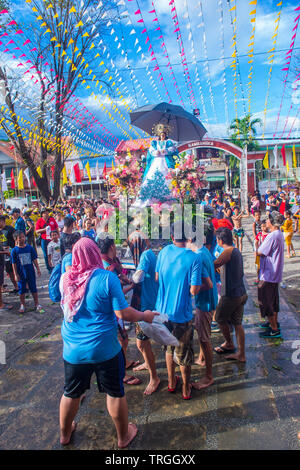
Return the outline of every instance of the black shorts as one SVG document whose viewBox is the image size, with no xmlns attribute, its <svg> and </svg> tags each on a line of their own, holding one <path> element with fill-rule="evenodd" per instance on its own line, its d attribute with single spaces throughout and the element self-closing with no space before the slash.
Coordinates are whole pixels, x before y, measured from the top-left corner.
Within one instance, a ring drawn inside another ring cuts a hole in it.
<svg viewBox="0 0 300 470">
<path fill-rule="evenodd" d="M 125 378 L 125 360 L 123 350 L 121 350 L 116 356 L 109 360 L 100 363 L 90 364 L 71 364 L 64 360 L 65 375 L 64 396 L 71 398 L 78 398 L 88 389 L 90 389 L 90 382 L 92 374 L 95 372 L 96 375 L 98 388 L 100 393 L 106 393 L 110 396 L 120 398 L 125 395 L 123 381 L 124 376 Z"/>
<path fill-rule="evenodd" d="M 4 264 L 0 264 L 0 286 L 3 286 L 4 282 Z"/>
<path fill-rule="evenodd" d="M 259 281 L 258 288 L 258 302 L 262 318 L 263 317 L 270 317 L 274 315 L 279 312 L 279 284 L 265 281 Z"/>
</svg>

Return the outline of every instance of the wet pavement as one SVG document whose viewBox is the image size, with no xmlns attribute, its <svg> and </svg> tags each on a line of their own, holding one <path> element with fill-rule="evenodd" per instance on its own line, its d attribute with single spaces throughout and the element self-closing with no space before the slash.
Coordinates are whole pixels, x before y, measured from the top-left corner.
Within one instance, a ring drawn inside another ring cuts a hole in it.
<svg viewBox="0 0 300 470">
<path fill-rule="evenodd" d="M 161 450 L 227 449 L 300 449 L 300 355 L 293 348 L 294 340 L 300 340 L 300 317 L 293 305 L 287 301 L 285 291 L 281 297 L 280 318 L 283 340 L 265 340 L 259 337 L 256 324 L 260 319 L 254 282 L 255 276 L 253 252 L 249 240 L 245 237 L 244 258 L 248 296 L 244 320 L 247 362 L 242 364 L 227 361 L 221 356 L 214 354 L 213 371 L 216 383 L 204 391 L 193 391 L 191 401 L 182 401 L 180 388 L 174 395 L 167 392 L 167 377 L 163 352 L 158 345 L 154 345 L 158 371 L 161 383 L 157 392 L 147 397 L 143 395 L 148 376 L 147 371 L 137 372 L 143 383 L 137 386 L 125 386 L 128 403 L 130 419 L 138 425 L 139 432 L 129 449 Z M 46 287 L 40 290 L 42 304 L 46 310 L 44 314 L 29 312 L 21 317 L 16 311 L 0 314 L 0 339 L 6 342 L 7 350 L 7 365 L 0 365 L 0 449 L 61 449 L 58 438 L 58 407 L 63 388 L 62 342 L 60 334 L 61 312 L 58 306 L 52 304 L 47 295 L 47 281 L 46 276 L 38 282 Z M 118 449 L 115 430 L 106 410 L 105 396 L 99 394 L 93 376 L 91 386 L 77 416 L 78 427 L 67 450 Z M 134 335 L 132 330 L 128 356 L 132 359 L 141 359 L 135 345 Z M 300 257 L 287 261 L 285 270 L 288 276 L 291 269 L 299 268 Z M 192 370 L 192 381 L 204 375 L 203 369 L 195 365 Z M 213 346 L 221 344 L 223 337 L 219 334 L 213 334 Z M 299 359 L 299 365 L 292 363 L 292 354 Z M 300 253 L 300 237 L 295 242 Z M 195 334 L 195 354 L 199 352 Z M 11 296 L 12 301 L 18 306 L 17 297 Z"/>
</svg>

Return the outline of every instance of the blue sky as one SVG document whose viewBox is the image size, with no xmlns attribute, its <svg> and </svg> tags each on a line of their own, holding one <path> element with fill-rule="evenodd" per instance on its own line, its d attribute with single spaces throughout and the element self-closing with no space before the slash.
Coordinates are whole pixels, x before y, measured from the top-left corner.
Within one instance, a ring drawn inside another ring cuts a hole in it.
<svg viewBox="0 0 300 470">
<path fill-rule="evenodd" d="M 152 22 L 156 15 L 148 12 L 154 9 L 151 0 L 116 0 L 119 9 L 120 19 L 116 22 L 107 22 L 110 33 L 101 45 L 97 46 L 109 69 L 109 73 L 120 80 L 120 89 L 132 109 L 149 103 L 153 104 L 166 99 L 166 88 L 173 104 L 181 104 L 174 85 L 176 79 L 186 111 L 192 111 L 183 71 L 171 8 L 176 7 L 189 75 L 197 107 L 200 109 L 201 119 L 208 131 L 208 136 L 223 137 L 228 136 L 228 125 L 236 116 L 235 106 L 237 106 L 238 117 L 243 117 L 245 108 L 248 112 L 248 78 L 249 68 L 247 52 L 249 47 L 252 26 L 249 14 L 256 6 L 249 4 L 249 0 L 230 1 L 230 8 L 236 4 L 236 9 L 230 13 L 236 16 L 237 35 L 236 44 L 240 75 L 237 79 L 236 103 L 233 90 L 232 47 L 232 39 L 233 33 L 227 0 L 176 0 L 170 7 L 169 0 L 153 0 L 162 32 L 156 30 L 158 22 Z M 257 6 L 251 103 L 251 114 L 264 120 L 264 108 L 267 95 L 270 66 L 268 62 L 269 51 L 272 47 L 276 16 L 280 9 L 279 1 L 257 0 Z M 290 45 L 297 14 L 294 10 L 300 2 L 283 0 L 282 10 L 279 23 L 275 54 L 269 90 L 265 123 L 265 137 L 272 137 L 275 130 L 276 122 L 284 88 L 283 80 L 286 72 L 282 71 L 285 55 Z M 295 41 L 293 54 L 277 130 L 276 137 L 280 137 L 286 124 L 285 137 L 294 123 L 291 137 L 299 137 L 300 113 L 295 121 L 300 103 L 298 90 L 293 90 L 291 84 L 294 79 L 297 54 L 300 62 L 300 32 L 298 31 Z M 118 138 L 122 138 L 119 128 L 115 126 L 99 108 L 99 103 L 91 95 L 93 88 L 86 90 L 85 86 L 81 86 L 75 93 L 94 116 L 98 119 Z M 14 1 L 12 17 L 23 18 L 29 10 L 29 5 L 24 6 L 24 2 Z M 114 102 L 129 121 L 127 109 L 122 106 L 121 100 L 115 99 Z M 10 54 L 0 54 L 1 61 L 10 61 L 13 65 Z M 118 121 L 134 139 L 135 135 L 123 121 Z M 163 54 L 167 50 L 174 75 L 167 66 L 168 60 Z M 142 15 L 134 13 L 140 9 L 145 23 L 137 23 Z M 85 134 L 88 142 L 92 147 L 93 136 Z M 152 62 L 151 50 L 158 61 Z M 259 136 L 263 133 L 263 128 L 257 128 Z M 91 27 L 91 23 L 86 23 L 86 32 Z M 222 48 L 222 32 L 224 36 L 224 52 Z M 167 49 L 160 47 L 163 40 Z M 167 88 L 162 87 L 161 76 Z M 157 63 L 160 70 L 153 70 Z M 105 105 L 110 109 L 110 104 L 106 100 Z M 84 146 L 84 134 L 80 145 Z M 148 33 L 150 41 L 145 44 Z M 128 63 L 123 59 L 127 53 Z M 219 20 L 223 14 L 223 23 Z M 222 56 L 223 51 L 225 59 L 223 63 Z M 224 89 L 224 72 L 226 84 Z M 199 16 L 202 8 L 203 16 Z M 148 31 L 143 33 L 145 26 Z M 130 64 L 131 72 L 127 71 Z M 152 48 L 149 52 L 149 43 Z M 197 84 L 197 72 L 199 79 Z"/>
</svg>

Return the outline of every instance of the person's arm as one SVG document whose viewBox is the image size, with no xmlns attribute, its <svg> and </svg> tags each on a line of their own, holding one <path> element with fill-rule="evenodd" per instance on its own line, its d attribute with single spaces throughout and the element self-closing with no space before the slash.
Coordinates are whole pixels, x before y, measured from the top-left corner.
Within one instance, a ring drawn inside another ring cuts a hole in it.
<svg viewBox="0 0 300 470">
<path fill-rule="evenodd" d="M 39 267 L 38 260 L 36 259 L 34 259 L 33 262 L 36 268 L 38 276 L 41 276 L 41 272 Z"/>
<path fill-rule="evenodd" d="M 202 284 L 200 290 L 200 291 L 209 290 L 213 288 L 213 283 L 210 277 L 205 277 L 203 278 L 202 279 Z"/>
<path fill-rule="evenodd" d="M 53 267 L 52 260 L 52 255 L 50 254 L 48 254 L 48 262 L 50 267 Z"/>
<path fill-rule="evenodd" d="M 132 283 L 128 285 L 127 286 L 122 288 L 124 295 L 126 295 L 129 291 L 133 289 L 134 285 L 134 283 Z"/>
<path fill-rule="evenodd" d="M 19 282 L 20 281 L 20 277 L 17 271 L 17 267 L 16 263 L 12 263 L 12 265 L 14 276 L 16 282 Z"/>
<path fill-rule="evenodd" d="M 255 228 L 256 225 L 255 222 L 253 222 L 252 229 L 253 234 L 254 238 L 256 237 Z"/>
<path fill-rule="evenodd" d="M 38 234 L 46 232 L 46 224 L 44 228 L 39 228 L 40 226 L 39 221 L 37 221 L 36 226 L 36 234 Z"/>
<path fill-rule="evenodd" d="M 147 310 L 143 312 L 141 312 L 133 308 L 128 306 L 127 308 L 120 310 L 115 310 L 115 313 L 117 316 L 119 318 L 126 321 L 133 322 L 146 321 L 144 322 L 152 323 L 153 320 L 155 316 L 159 315 L 158 313 Z"/>
<path fill-rule="evenodd" d="M 200 256 L 197 256 L 192 266 L 191 279 L 190 294 L 194 296 L 198 294 L 200 292 L 202 285 L 202 275 L 203 267 L 202 260 Z"/>
<path fill-rule="evenodd" d="M 220 268 L 222 266 L 230 261 L 233 249 L 225 249 L 214 262 L 214 265 L 216 270 Z"/>
<path fill-rule="evenodd" d="M 142 283 L 144 280 L 145 276 L 145 272 L 142 270 L 137 269 L 134 273 L 132 277 L 132 279 L 135 284 Z"/>
</svg>

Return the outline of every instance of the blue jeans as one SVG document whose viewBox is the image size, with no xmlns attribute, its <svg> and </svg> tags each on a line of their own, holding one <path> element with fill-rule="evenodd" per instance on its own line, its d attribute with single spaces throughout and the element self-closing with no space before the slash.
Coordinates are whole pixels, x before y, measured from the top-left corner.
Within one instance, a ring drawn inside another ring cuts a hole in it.
<svg viewBox="0 0 300 470">
<path fill-rule="evenodd" d="M 48 258 L 47 249 L 48 245 L 50 242 L 50 240 L 42 239 L 41 240 L 41 246 L 44 256 L 46 267 L 50 274 L 52 270 L 48 262 Z"/>
</svg>

